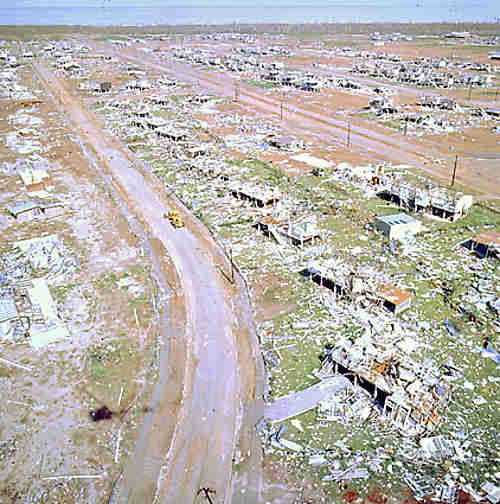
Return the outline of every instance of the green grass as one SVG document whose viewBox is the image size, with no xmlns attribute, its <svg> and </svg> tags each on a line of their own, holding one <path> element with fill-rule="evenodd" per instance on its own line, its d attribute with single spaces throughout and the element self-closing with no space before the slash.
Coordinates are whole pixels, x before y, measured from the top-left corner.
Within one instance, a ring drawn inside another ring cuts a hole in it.
<svg viewBox="0 0 500 504">
<path fill-rule="evenodd" d="M 60 286 L 52 286 L 51 289 L 52 293 L 57 301 L 63 303 L 67 300 L 68 295 L 71 291 L 77 287 L 77 284 L 76 284 L 71 283 L 66 285 Z"/>
<path fill-rule="evenodd" d="M 337 48 L 352 47 L 357 47 L 366 45 L 370 44 L 368 40 L 361 42 L 353 40 L 347 40 L 343 41 L 325 41 L 324 45 L 332 48 L 339 47 Z"/>
<path fill-rule="evenodd" d="M 47 39 L 58 40 L 77 35 L 103 39 L 115 38 L 142 37 L 148 34 L 174 35 L 179 34 L 192 35 L 225 31 L 254 34 L 283 34 L 290 38 L 305 40 L 319 39 L 334 35 L 350 36 L 352 34 L 369 34 L 374 32 L 387 33 L 400 32 L 408 34 L 431 35 L 444 34 L 453 31 L 469 31 L 482 36 L 498 35 L 498 23 L 484 23 L 465 22 L 461 23 L 311 23 L 301 24 L 269 23 L 249 24 L 235 23 L 228 25 L 163 25 L 126 27 L 122 26 L 109 26 L 105 27 L 70 25 L 0 25 L 3 40 L 16 40 Z"/>
<path fill-rule="evenodd" d="M 91 110 L 97 111 L 101 109 L 106 105 L 104 102 L 99 101 L 94 103 L 90 106 Z"/>
<path fill-rule="evenodd" d="M 104 291 L 105 290 L 109 290 L 117 287 L 117 284 L 120 278 L 119 275 L 118 275 L 114 273 L 110 273 L 112 274 L 102 275 L 96 282 L 99 288 Z"/>
<path fill-rule="evenodd" d="M 253 218 L 249 217 L 245 218 L 241 218 L 234 220 L 230 221 L 226 221 L 220 224 L 221 227 L 231 227 L 236 225 L 247 224 L 253 222 Z"/>
<path fill-rule="evenodd" d="M 398 131 L 400 130 L 403 131 L 404 127 L 404 126 L 401 121 L 388 120 L 386 121 L 381 121 L 380 124 L 382 124 L 382 125 Z"/>
<path fill-rule="evenodd" d="M 94 38 L 94 40 L 99 41 L 104 41 L 121 40 L 123 41 L 130 40 L 130 36 L 118 35 L 104 35 L 106 36 L 102 36 Z"/>
<path fill-rule="evenodd" d="M 462 45 L 450 44 L 456 52 L 460 51 L 473 52 L 484 52 L 486 55 L 490 51 L 496 51 L 500 50 L 500 45 L 483 45 L 485 46 L 477 45 L 470 45 L 466 44 Z"/>
<path fill-rule="evenodd" d="M 256 80 L 243 79 L 243 82 L 248 85 L 264 89 L 273 89 L 279 87 L 276 83 L 273 82 Z"/>
<path fill-rule="evenodd" d="M 482 342 L 483 334 L 446 302 L 442 290 L 436 283 L 443 278 L 455 283 L 456 302 L 461 291 L 472 282 L 471 267 L 480 266 L 483 273 L 493 279 L 498 273 L 492 260 L 480 261 L 464 249 L 454 246 L 471 235 L 470 227 L 481 233 L 486 222 L 500 228 L 499 214 L 474 205 L 468 218 L 454 223 L 437 221 L 419 217 L 430 230 L 416 238 L 418 252 L 409 256 L 393 256 L 386 252 L 387 241 L 379 234 L 365 227 L 375 216 L 399 213 L 404 211 L 378 198 L 366 199 L 360 190 L 344 182 L 308 175 L 289 177 L 278 167 L 257 159 L 225 160 L 242 170 L 239 177 L 242 181 L 272 184 L 298 201 L 309 201 L 322 229 L 334 233 L 324 239 L 332 255 L 338 255 L 348 264 L 355 265 L 369 263 L 398 278 L 415 296 L 412 305 L 401 317 L 410 320 L 426 321 L 431 324 L 433 337 L 429 345 L 420 348 L 417 360 L 429 359 L 438 365 L 451 357 L 486 400 L 494 404 L 495 387 L 484 380 L 499 375 L 493 362 L 472 353 L 471 349 Z M 303 251 L 285 246 L 279 246 L 252 227 L 250 223 L 263 212 L 248 204 L 236 202 L 227 196 L 227 183 L 201 177 L 194 182 L 182 166 L 171 171 L 168 161 L 156 161 L 155 166 L 187 203 L 196 200 L 200 205 L 194 213 L 211 229 L 234 247 L 234 259 L 250 285 L 258 286 L 253 294 L 257 304 L 294 304 L 295 308 L 260 325 L 263 351 L 279 352 L 281 360 L 278 366 L 269 370 L 271 396 L 277 397 L 305 388 L 317 381 L 311 373 L 321 365 L 318 357 L 324 350 L 324 344 L 343 334 L 358 334 L 360 330 L 353 315 L 346 308 L 342 320 L 336 321 L 318 300 L 319 286 L 298 274 L 308 260 L 306 247 Z M 354 452 L 372 452 L 377 448 L 399 451 L 401 440 L 397 435 L 383 435 L 372 425 L 352 425 L 347 429 L 334 421 L 323 427 L 317 424 L 316 412 L 312 410 L 300 416 L 304 433 L 287 422 L 289 429 L 284 437 L 303 444 L 310 451 L 332 448 L 338 439 L 344 439 Z M 491 429 L 499 423 L 494 411 L 471 409 L 472 395 L 458 388 L 448 418 L 440 432 L 453 432 L 459 417 L 465 415 L 471 428 Z M 265 459 L 280 464 L 299 481 L 305 477 L 310 484 L 319 485 L 335 501 L 338 492 L 333 484 L 322 485 L 320 481 L 327 469 L 310 467 L 303 455 L 291 456 L 275 454 Z M 372 475 L 367 484 L 400 489 L 402 473 L 396 466 L 394 479 L 390 480 L 386 471 L 380 475 Z M 450 320 L 460 333 L 458 340 L 451 337 L 443 327 L 444 320 Z M 261 289 L 262 279 L 271 274 L 281 279 Z M 344 466 L 352 456 L 338 452 L 336 456 Z M 329 206 L 340 200 L 343 205 L 334 216 Z M 357 257 L 350 253 L 356 245 L 364 249 Z M 113 277 L 103 279 L 104 285 L 113 285 L 117 280 Z M 492 433 L 485 433 L 485 443 L 493 443 Z M 365 482 L 353 482 L 352 487 L 362 489 Z M 416 271 L 425 267 L 430 273 L 429 277 Z M 408 173 L 408 180 L 418 179 L 417 174 Z M 480 462 L 478 466 L 483 473 L 487 464 Z M 495 293 L 500 296 L 500 289 L 496 281 Z M 468 474 L 473 469 L 460 467 Z M 96 372 L 103 373 L 97 362 Z M 475 447 L 474 456 L 481 452 Z M 425 341 L 427 335 L 418 333 Z"/>
<path fill-rule="evenodd" d="M 125 368 L 136 367 L 139 365 L 139 356 L 136 349 L 124 338 L 107 341 L 105 345 L 95 346 L 89 351 L 90 370 L 94 381 L 106 382 L 111 383 L 114 379 L 118 379 Z"/>
</svg>

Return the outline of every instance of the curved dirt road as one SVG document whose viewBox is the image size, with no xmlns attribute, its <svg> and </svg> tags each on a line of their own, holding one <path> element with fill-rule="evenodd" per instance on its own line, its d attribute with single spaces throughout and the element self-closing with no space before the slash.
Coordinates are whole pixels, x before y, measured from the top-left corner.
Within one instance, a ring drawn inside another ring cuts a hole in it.
<svg viewBox="0 0 500 504">
<path fill-rule="evenodd" d="M 183 387 L 173 439 L 165 439 L 172 432 L 167 428 L 166 419 L 173 414 L 168 407 L 170 398 L 161 394 L 162 389 L 166 393 L 168 380 L 164 373 L 160 378 L 154 404 L 155 410 L 140 433 L 137 447 L 128 464 L 114 501 L 118 503 L 178 502 L 187 504 L 202 501 L 196 496 L 200 486 L 214 489 L 217 502 L 230 502 L 232 459 L 239 429 L 238 418 L 241 413 L 242 396 L 237 344 L 233 331 L 234 318 L 230 308 L 230 300 L 224 296 L 220 277 L 211 254 L 206 249 L 202 240 L 186 228 L 174 230 L 162 216 L 169 208 L 154 186 L 153 181 L 134 168 L 128 155 L 114 139 L 100 128 L 81 102 L 75 98 L 55 74 L 39 63 L 35 63 L 34 67 L 44 83 L 60 101 L 75 127 L 75 133 L 94 149 L 138 217 L 148 225 L 154 237 L 160 240 L 171 258 L 181 283 L 185 306 L 186 327 L 180 327 L 169 337 L 186 339 L 187 361 L 176 363 L 177 380 Z M 167 454 L 158 447 L 169 448 Z"/>
</svg>

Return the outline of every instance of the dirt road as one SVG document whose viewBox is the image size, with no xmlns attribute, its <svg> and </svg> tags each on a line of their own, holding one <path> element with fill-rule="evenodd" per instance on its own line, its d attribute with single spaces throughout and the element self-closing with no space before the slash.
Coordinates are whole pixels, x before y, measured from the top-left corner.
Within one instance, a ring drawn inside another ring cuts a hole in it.
<svg viewBox="0 0 500 504">
<path fill-rule="evenodd" d="M 395 142 L 395 138 L 372 131 L 360 125 L 352 124 L 348 126 L 346 121 L 326 115 L 324 110 L 313 110 L 304 106 L 286 102 L 286 117 L 290 120 L 294 119 L 300 121 L 302 129 L 309 129 L 321 130 L 342 141 L 343 144 L 349 127 L 351 144 L 359 147 L 375 156 L 381 153 L 399 163 L 406 163 L 418 166 L 425 160 L 425 156 L 417 151 L 415 145 L 405 141 Z M 223 96 L 232 97 L 234 90 L 234 83 L 232 78 L 219 71 L 216 77 L 208 77 L 186 65 L 175 62 L 171 62 L 168 66 L 155 62 L 150 55 L 136 56 L 131 49 L 113 54 L 117 56 L 139 64 L 146 65 L 157 71 L 168 72 L 185 80 L 198 82 L 205 88 L 217 92 Z M 241 85 L 239 92 L 239 100 L 252 107 L 276 114 L 280 114 L 280 101 L 275 98 L 260 95 L 257 91 L 253 92 Z"/>
<path fill-rule="evenodd" d="M 136 449 L 126 469 L 115 499 L 116 503 L 178 502 L 187 503 L 200 501 L 196 495 L 200 487 L 212 488 L 216 493 L 217 502 L 229 502 L 233 456 L 242 401 L 237 342 L 233 333 L 235 323 L 228 298 L 221 286 L 221 277 L 215 266 L 214 259 L 199 237 L 187 228 L 174 230 L 162 216 L 170 208 L 149 179 L 134 167 L 129 155 L 113 137 L 104 132 L 80 100 L 73 96 L 62 80 L 40 63 L 35 63 L 34 68 L 45 84 L 60 101 L 74 126 L 75 132 L 87 145 L 91 146 L 124 195 L 136 215 L 148 225 L 154 238 L 158 239 L 168 252 L 181 283 L 185 309 L 185 326 L 176 328 L 169 338 L 184 338 L 186 342 L 186 361 L 174 363 L 176 378 L 183 388 L 172 439 L 167 439 L 173 419 L 167 392 L 170 375 L 164 362 L 155 394 L 154 411 L 142 429 Z M 161 453 L 160 447 L 168 447 L 168 453 Z"/>
<path fill-rule="evenodd" d="M 389 130 L 357 118 L 347 123 L 346 119 L 327 113 L 324 108 L 313 106 L 301 100 L 290 101 L 284 103 L 287 126 L 300 132 L 306 130 L 314 131 L 321 134 L 322 138 L 340 146 L 344 146 L 348 134 L 350 138 L 350 149 L 383 161 L 389 161 L 395 164 L 406 164 L 418 169 L 447 184 L 450 178 L 450 164 L 452 160 L 449 152 L 443 152 L 441 142 L 420 139 L 409 139 Z M 218 72 L 216 77 L 185 64 L 173 61 L 159 63 L 154 55 L 142 53 L 133 48 L 118 50 L 106 44 L 93 42 L 100 51 L 124 60 L 130 61 L 187 81 L 196 82 L 204 89 L 226 97 L 232 98 L 234 94 L 234 78 L 224 72 Z M 481 163 L 469 157 L 465 166 L 457 172 L 456 182 L 486 194 L 491 198 L 496 198 L 500 193 L 496 170 L 492 163 Z M 281 100 L 239 83 L 238 101 L 247 106 L 275 115 L 280 115 Z M 443 155 L 449 157 L 450 163 L 436 163 Z"/>
</svg>

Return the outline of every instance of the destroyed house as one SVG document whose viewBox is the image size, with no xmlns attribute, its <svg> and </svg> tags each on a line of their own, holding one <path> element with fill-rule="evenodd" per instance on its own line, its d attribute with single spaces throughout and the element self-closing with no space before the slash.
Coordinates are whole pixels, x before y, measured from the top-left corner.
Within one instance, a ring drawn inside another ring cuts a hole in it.
<svg viewBox="0 0 500 504">
<path fill-rule="evenodd" d="M 382 408 L 382 415 L 399 428 L 404 435 L 422 434 L 433 430 L 438 426 L 451 398 L 451 387 L 440 375 L 437 369 L 416 362 L 402 351 L 404 344 L 403 338 L 381 335 L 373 336 L 365 333 L 353 342 L 342 337 L 333 348 L 328 349 L 321 368 L 320 375 L 326 377 L 337 374 L 342 374 L 369 392 Z"/>
<path fill-rule="evenodd" d="M 279 70 L 275 69 L 269 69 L 266 73 L 261 75 L 262 80 L 267 80 L 272 82 L 276 82 L 280 79 L 281 73 Z"/>
<path fill-rule="evenodd" d="M 4 297 L 0 299 L 0 340 L 7 338 L 14 328 L 19 318 L 19 314 L 17 309 L 16 304 L 14 299 L 10 297 Z"/>
<path fill-rule="evenodd" d="M 39 163 L 30 167 L 26 167 L 23 169 L 18 171 L 18 173 L 23 182 L 25 186 L 28 190 L 34 190 L 45 189 L 46 185 L 50 180 L 50 176 L 45 166 L 43 166 L 43 163 Z"/>
<path fill-rule="evenodd" d="M 156 129 L 158 135 L 169 139 L 173 141 L 178 142 L 187 141 L 189 137 L 189 132 L 187 131 L 163 126 Z"/>
<path fill-rule="evenodd" d="M 30 345 L 37 348 L 61 339 L 67 337 L 68 333 L 66 326 L 58 317 L 56 304 L 53 299 L 45 278 L 32 278 L 18 283 L 14 287 L 14 300 L 21 314 L 20 319 L 28 324 L 26 328 L 16 326 L 13 332 L 24 332 L 25 336 L 30 336 Z"/>
<path fill-rule="evenodd" d="M 410 293 L 390 284 L 388 284 L 380 287 L 377 294 L 383 302 L 386 307 L 396 314 L 398 314 L 405 310 L 410 306 L 413 295 Z"/>
<path fill-rule="evenodd" d="M 480 258 L 484 258 L 488 257 L 495 256 L 500 259 L 500 232 L 491 231 L 489 232 L 482 233 L 473 237 L 465 243 L 465 246 L 477 254 Z"/>
<path fill-rule="evenodd" d="M 151 112 L 149 108 L 145 106 L 141 106 L 132 111 L 132 115 L 138 117 L 146 117 L 150 116 Z"/>
<path fill-rule="evenodd" d="M 159 83 L 163 86 L 168 87 L 172 87 L 177 85 L 177 81 L 166 78 L 163 78 L 159 80 Z"/>
<path fill-rule="evenodd" d="M 19 315 L 14 299 L 10 298 L 0 298 L 0 324 L 2 324 L 17 319 Z"/>
<path fill-rule="evenodd" d="M 321 87 L 320 82 L 312 78 L 305 78 L 300 82 L 299 86 L 301 90 L 311 92 L 319 92 Z"/>
<path fill-rule="evenodd" d="M 211 95 L 207 95 L 203 94 L 204 95 L 195 95 L 191 97 L 188 98 L 188 102 L 189 101 L 196 104 L 203 104 L 207 103 L 212 99 L 215 97 Z"/>
<path fill-rule="evenodd" d="M 279 230 L 279 232 L 288 238 L 293 244 L 302 246 L 306 243 L 312 241 L 316 238 L 320 237 L 320 231 L 317 224 L 317 216 L 312 214 L 308 215 L 302 216 L 293 220 L 289 219 Z"/>
<path fill-rule="evenodd" d="M 460 39 L 471 38 L 472 36 L 470 32 L 459 32 L 453 31 L 455 32 L 452 32 L 445 34 L 445 38 L 453 38 Z"/>
<path fill-rule="evenodd" d="M 417 105 L 423 106 L 434 107 L 441 109 L 449 110 L 453 110 L 456 104 L 454 100 L 444 97 L 440 96 L 422 95 L 417 101 Z"/>
<path fill-rule="evenodd" d="M 500 109 L 486 109 L 485 111 L 487 115 L 492 117 L 496 119 L 500 119 Z"/>
<path fill-rule="evenodd" d="M 274 237 L 278 243 L 282 243 L 286 239 L 294 245 L 302 246 L 306 243 L 313 241 L 317 238 L 320 238 L 320 230 L 317 225 L 317 218 L 315 214 L 302 216 L 298 218 L 279 221 L 272 216 L 268 216 L 260 220 L 256 223 L 256 227 L 260 229 L 264 232 Z"/>
<path fill-rule="evenodd" d="M 210 149 L 210 145 L 208 144 L 199 144 L 197 145 L 192 145 L 187 147 L 185 151 L 187 156 L 190 158 L 194 158 L 208 154 Z"/>
<path fill-rule="evenodd" d="M 99 85 L 98 91 L 103 92 L 108 92 L 111 90 L 112 86 L 111 82 L 101 82 Z"/>
<path fill-rule="evenodd" d="M 150 116 L 145 119 L 145 123 L 149 129 L 150 129 L 154 130 L 158 128 L 167 126 L 168 122 L 168 121 L 158 116 Z"/>
<path fill-rule="evenodd" d="M 421 222 L 406 214 L 402 213 L 400 214 L 384 216 L 379 216 L 375 218 L 374 223 L 375 228 L 381 231 L 390 240 L 397 240 L 401 241 L 409 239 L 421 231 Z"/>
<path fill-rule="evenodd" d="M 215 178 L 217 177 L 224 178 L 223 174 L 224 172 L 224 166 L 219 165 L 218 163 L 214 163 L 212 160 L 207 163 L 193 164 L 188 166 L 188 170 L 192 171 L 195 170 L 201 175 L 203 176 Z"/>
<path fill-rule="evenodd" d="M 468 215 L 469 210 L 473 204 L 473 196 L 454 191 L 444 187 L 434 186 L 429 184 L 423 185 L 419 185 L 411 182 L 395 180 L 388 177 L 382 177 L 381 184 L 383 188 L 380 195 L 406 209 L 417 212 L 430 213 L 453 222 Z"/>
<path fill-rule="evenodd" d="M 272 146 L 278 149 L 282 150 L 293 151 L 302 149 L 304 145 L 302 140 L 295 138 L 291 136 L 278 136 L 272 135 L 267 138 L 267 143 Z"/>
<path fill-rule="evenodd" d="M 8 207 L 8 211 L 10 215 L 20 222 L 25 222 L 37 217 L 41 215 L 41 208 L 39 203 L 32 201 L 26 201 L 28 202 L 19 203 L 15 205 Z"/>
<path fill-rule="evenodd" d="M 379 114 L 390 114 L 397 113 L 398 109 L 385 97 L 381 96 L 378 96 L 370 100 L 369 104 L 371 108 L 375 110 Z"/>
<path fill-rule="evenodd" d="M 442 187 L 434 187 L 429 190 L 431 210 L 433 214 L 449 220 L 454 221 L 466 216 L 473 203 L 473 196 L 454 192 Z"/>
<path fill-rule="evenodd" d="M 64 203 L 61 201 L 52 201 L 50 202 L 46 202 L 40 205 L 41 210 L 43 215 L 47 218 L 55 217 L 62 214 L 65 210 Z"/>
<path fill-rule="evenodd" d="M 281 75 L 281 84 L 285 86 L 297 86 L 300 80 L 300 76 L 297 74 L 287 73 L 289 74 L 285 74 Z"/>
<path fill-rule="evenodd" d="M 239 199 L 248 199 L 253 203 L 260 207 L 276 203 L 281 199 L 281 194 L 278 189 L 265 186 L 259 186 L 251 184 L 234 183 L 230 188 L 232 195 Z"/>
<path fill-rule="evenodd" d="M 355 301 L 362 296 L 375 290 L 374 286 L 371 286 L 369 280 L 366 275 L 356 272 L 354 268 L 347 264 L 341 258 L 331 258 L 325 261 L 314 261 L 310 262 L 302 273 L 320 285 L 328 288 L 333 291 L 335 295 Z"/>
<path fill-rule="evenodd" d="M 381 281 L 384 281 L 376 271 L 366 269 L 362 271 L 355 265 L 350 265 L 344 260 L 340 258 L 331 258 L 325 261 L 311 261 L 301 273 L 323 287 L 323 286 L 333 291 L 334 295 L 354 302 L 365 301 L 378 305 L 382 304 L 393 313 L 398 314 L 407 309 L 411 305 L 412 294 L 388 283 L 380 285 Z"/>
<path fill-rule="evenodd" d="M 153 86 L 152 85 L 147 79 L 143 79 L 139 80 L 133 80 L 129 81 L 126 85 L 126 87 L 130 89 L 143 90 L 149 89 Z"/>
<path fill-rule="evenodd" d="M 147 98 L 149 102 L 153 103 L 153 104 L 161 106 L 165 106 L 168 105 L 168 101 L 169 101 L 167 96 L 151 96 Z"/>
</svg>

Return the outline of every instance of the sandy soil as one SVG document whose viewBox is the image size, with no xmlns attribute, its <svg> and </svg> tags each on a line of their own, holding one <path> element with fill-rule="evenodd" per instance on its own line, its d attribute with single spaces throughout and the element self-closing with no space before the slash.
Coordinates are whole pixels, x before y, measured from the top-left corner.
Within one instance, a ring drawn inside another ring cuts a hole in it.
<svg viewBox="0 0 500 504">
<path fill-rule="evenodd" d="M 46 424 L 61 432 L 18 438 L 35 440 L 33 454 L 17 457 L 12 468 L 3 465 L 7 498 L 22 500 L 25 482 L 33 475 L 23 467 L 37 467 L 49 471 L 71 471 L 70 460 L 81 467 L 104 471 L 106 478 L 91 484 L 68 483 L 66 502 L 99 502 L 114 482 L 114 502 L 205 502 L 197 490 L 206 486 L 216 491 L 217 501 L 252 504 L 264 498 L 273 503 L 294 502 L 300 483 L 284 469 L 267 462 L 264 466 L 265 485 L 261 479 L 262 457 L 254 426 L 261 416 L 264 385 L 262 363 L 255 340 L 254 317 L 243 280 L 237 274 L 235 286 L 227 282 L 228 261 L 207 230 L 174 199 L 168 197 L 155 179 L 143 170 L 131 151 L 102 129 L 105 124 L 87 109 L 101 98 L 74 93 L 79 82 L 63 78 L 40 63 L 35 66 L 70 118 L 69 128 L 102 171 L 106 186 L 89 174 L 88 165 L 64 145 L 54 146 L 49 153 L 51 159 L 66 163 L 73 160 L 74 172 L 56 172 L 62 189 L 71 188 L 73 204 L 85 217 L 72 222 L 73 234 L 86 237 L 86 266 L 96 277 L 116 265 L 125 270 L 137 260 L 137 247 L 150 239 L 152 264 L 144 260 L 171 295 L 169 308 L 153 326 L 147 308 L 138 314 L 144 324 L 130 332 L 145 352 L 159 333 L 161 370 L 158 378 L 142 373 L 138 363 L 128 375 L 123 404 L 137 403 L 122 423 L 118 420 L 80 428 L 88 419 L 87 391 L 103 402 L 114 402 L 121 388 L 114 383 L 106 392 L 93 385 L 83 392 L 57 385 L 75 379 L 74 369 L 61 369 L 57 383 L 37 374 L 30 383 L 18 369 L 3 375 L 18 384 L 8 391 L 22 402 L 39 390 L 48 406 L 50 397 L 56 397 L 50 415 L 45 408 Z M 255 121 L 279 118 L 281 102 L 286 106 L 280 130 L 306 140 L 309 154 L 336 163 L 362 164 L 379 161 L 405 164 L 447 183 L 454 158 L 460 156 L 456 180 L 467 189 L 483 193 L 482 198 L 500 197 L 498 137 L 487 128 L 471 128 L 460 133 L 412 138 L 369 120 L 354 115 L 369 103 L 369 95 L 327 90 L 318 94 L 262 90 L 241 82 L 239 99 L 219 108 Z M 189 91 L 208 91 L 233 100 L 234 76 L 226 72 L 208 71 L 175 62 L 159 62 L 155 55 L 129 48 L 118 51 L 106 43 L 90 42 L 101 53 L 116 56 L 119 62 L 94 62 L 91 78 L 111 80 L 114 88 L 130 78 L 119 64 L 130 63 L 147 69 L 150 75 L 164 75 L 180 79 Z M 415 55 L 436 56 L 458 56 L 486 62 L 488 48 L 473 50 L 458 46 L 426 45 L 416 41 L 366 49 L 397 53 L 408 59 Z M 316 71 L 318 64 L 331 65 L 335 75 L 348 75 L 351 59 L 326 57 L 318 52 L 304 52 L 304 45 L 292 43 L 298 52 L 293 58 L 280 58 L 286 66 Z M 268 320 L 292 309 L 293 303 L 279 303 L 264 292 L 280 279 L 263 277 L 254 287 L 264 293 L 256 301 L 256 320 Z M 100 308 L 97 314 L 101 333 L 119 319 L 122 328 L 136 325 L 126 297 L 116 297 L 113 309 Z M 261 158 L 281 166 L 289 176 L 310 171 L 311 167 L 289 159 L 291 153 L 264 152 Z M 26 421 L 38 421 L 37 413 L 23 416 L 20 422 L 17 410 L 4 408 L 6 421 L 1 437 L 20 436 Z M 125 204 L 148 232 L 144 238 L 129 230 L 130 221 L 117 210 L 117 198 Z M 175 231 L 161 216 L 172 207 L 180 208 L 187 227 Z M 396 90 L 396 104 L 413 103 L 420 90 L 383 83 Z M 120 431 L 125 436 L 121 462 L 114 465 L 112 449 Z M 89 381 L 79 355 L 71 355 L 79 384 Z M 25 347 L 9 349 L 11 357 L 25 363 L 40 356 L 24 355 Z M 494 105 L 491 98 L 474 90 L 470 102 Z M 4 186 L 5 203 L 14 197 L 19 188 L 10 183 Z M 229 52 L 233 43 L 214 43 L 220 55 Z M 39 456 L 47 445 L 54 446 L 49 463 Z M 466 91 L 435 92 L 467 100 Z M 317 495 L 305 486 L 302 497 L 313 502 Z M 74 405 L 60 420 L 56 408 Z M 63 491 L 53 485 L 53 499 L 64 499 Z M 150 42 L 145 46 L 167 48 L 171 43 Z M 235 129 L 213 128 L 220 135 L 234 133 Z M 17 110 L 17 104 L 8 104 L 4 116 Z M 233 461 L 240 465 L 237 478 L 232 476 Z M 26 228 L 11 235 L 17 238 L 32 231 Z M 351 78 L 375 86 L 374 79 Z M 211 49 L 212 43 L 190 44 Z M 64 455 L 59 446 L 73 446 Z M 247 157 L 236 150 L 233 157 Z M 320 48 L 321 44 L 312 41 L 309 45 Z M 53 462 L 66 456 L 65 463 Z M 54 374 L 55 361 L 48 369 Z M 107 194 L 116 191 L 113 200 Z"/>
<path fill-rule="evenodd" d="M 43 156 L 55 163 L 47 190 L 65 202 L 65 212 L 53 218 L 20 223 L 1 213 L 2 253 L 16 240 L 57 233 L 70 253 L 78 259 L 82 269 L 49 286 L 59 313 L 70 331 L 70 337 L 38 350 L 21 341 L 2 341 L 2 357 L 22 364 L 25 369 L 2 364 L 0 368 L 2 402 L 0 428 L 2 442 L 16 448 L 0 457 L 0 501 L 5 502 L 45 502 L 50 503 L 99 502 L 110 493 L 113 481 L 119 476 L 125 455 L 132 448 L 137 426 L 141 422 L 146 404 L 145 384 L 153 377 L 149 370 L 153 356 L 152 349 L 159 327 L 150 302 L 137 303 L 137 297 L 150 300 L 155 294 L 155 284 L 149 276 L 150 264 L 148 257 L 140 254 L 141 244 L 93 168 L 93 163 L 72 136 L 72 132 L 47 95 L 39 89 L 42 104 L 28 108 L 14 101 L 2 109 L 0 120 L 3 132 L 13 128 L 7 117 L 20 111 L 44 120 L 39 137 L 44 149 Z M 1 207 L 30 199 L 29 195 L 17 176 L 2 174 L 0 181 Z M 92 423 L 88 411 L 104 404 L 115 411 L 129 409 L 125 415 L 116 416 L 107 422 Z M 2 160 L 10 162 L 21 157 L 1 143 Z M 62 475 L 75 474 L 96 475 L 96 479 L 56 479 Z M 21 76 L 36 89 L 40 86 L 28 68 Z M 128 287 L 119 288 L 118 281 L 125 279 Z M 115 451 L 118 438 L 121 437 L 119 449 Z"/>
<path fill-rule="evenodd" d="M 454 160 L 453 146 L 448 143 L 442 134 L 439 138 L 429 139 L 404 137 L 402 134 L 373 122 L 359 118 L 352 118 L 348 121 L 335 114 L 347 108 L 339 98 L 333 111 L 331 100 L 327 106 L 333 113 L 326 115 L 323 95 L 299 93 L 287 96 L 285 100 L 279 95 L 275 97 L 270 93 L 241 84 L 239 96 L 239 101 L 248 109 L 258 110 L 263 114 L 280 115 L 280 102 L 284 102 L 286 109 L 286 124 L 288 131 L 299 136 L 312 130 L 326 141 L 334 142 L 338 146 L 345 146 L 348 128 L 350 131 L 350 150 L 373 159 L 391 162 L 395 164 L 407 164 L 444 182 L 449 182 L 450 166 Z M 224 72 L 215 76 L 213 72 L 207 73 L 177 62 L 166 65 L 156 63 L 154 56 L 141 54 L 140 58 L 135 49 L 126 49 L 119 55 L 137 63 L 141 63 L 156 71 L 164 71 L 175 77 L 198 83 L 207 90 L 226 97 L 234 97 L 234 83 L 232 77 Z M 481 165 L 481 177 L 477 178 L 477 171 L 468 163 L 457 174 L 456 179 L 458 183 L 494 197 L 500 195 L 500 184 L 496 180 L 496 160 Z M 497 140 L 494 135 L 487 135 L 487 141 L 491 148 L 496 149 Z M 474 138 L 485 138 L 481 133 Z M 110 53 L 115 52 L 107 48 Z"/>
<path fill-rule="evenodd" d="M 215 489 L 223 501 L 230 487 L 231 471 L 239 406 L 242 402 L 237 355 L 231 321 L 232 317 L 224 299 L 220 297 L 220 277 L 208 255 L 198 253 L 201 247 L 194 235 L 188 231 L 189 227 L 174 232 L 161 216 L 170 208 L 158 196 L 157 191 L 131 167 L 127 155 L 93 123 L 77 100 L 73 99 L 56 76 L 39 64 L 37 69 L 61 100 L 81 135 L 92 145 L 126 195 L 138 214 L 151 226 L 152 230 L 168 251 L 181 281 L 186 309 L 185 337 L 187 341 L 187 362 L 179 361 L 175 373 L 183 375 L 181 406 L 172 440 L 167 432 L 158 429 L 166 419 L 159 413 L 171 410 L 171 398 L 165 386 L 168 380 L 160 375 L 160 382 L 164 387 L 158 410 L 158 423 L 149 425 L 145 434 L 149 441 L 146 446 L 144 438 L 140 438 L 135 455 L 124 475 L 124 480 L 118 493 L 117 502 L 142 502 L 158 494 L 162 500 L 190 502 L 200 487 L 206 486 Z M 137 466 L 148 468 L 149 478 L 145 478 L 136 471 Z M 217 458 L 219 464 L 212 464 L 208 453 Z M 169 448 L 167 453 L 159 447 L 159 443 Z M 150 455 L 153 447 L 157 457 Z"/>
</svg>

